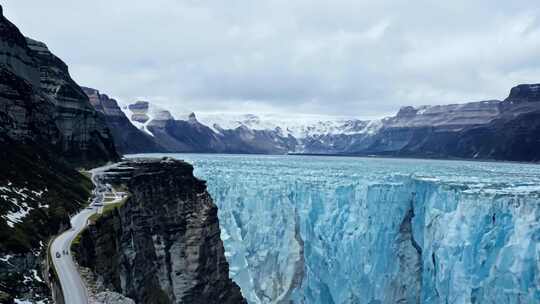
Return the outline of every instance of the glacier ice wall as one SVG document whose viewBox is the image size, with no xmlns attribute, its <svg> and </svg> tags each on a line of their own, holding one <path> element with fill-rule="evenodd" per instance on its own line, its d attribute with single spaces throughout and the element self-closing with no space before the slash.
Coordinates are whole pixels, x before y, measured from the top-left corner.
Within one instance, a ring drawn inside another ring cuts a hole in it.
<svg viewBox="0 0 540 304">
<path fill-rule="evenodd" d="M 298 157 L 240 156 L 181 156 L 195 164 L 196 174 L 208 181 L 209 190 L 219 207 L 219 218 L 231 274 L 250 303 L 437 303 L 540 303 L 540 167 L 534 165 L 410 160 Z"/>
</svg>

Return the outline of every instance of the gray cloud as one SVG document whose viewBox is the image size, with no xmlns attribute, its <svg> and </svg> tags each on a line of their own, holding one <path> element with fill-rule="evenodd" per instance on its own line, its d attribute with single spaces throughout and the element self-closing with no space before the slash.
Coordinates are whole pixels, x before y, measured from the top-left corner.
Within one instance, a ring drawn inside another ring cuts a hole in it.
<svg viewBox="0 0 540 304">
<path fill-rule="evenodd" d="M 136 1 L 6 0 L 3 12 L 27 35 L 46 42 L 52 50 L 69 64 L 73 76 L 82 85 L 93 86 L 125 102 L 140 98 L 153 100 L 164 106 L 199 111 L 273 112 L 368 116 L 376 116 L 394 112 L 402 105 L 438 104 L 505 97 L 510 87 L 516 83 L 540 82 L 540 10 L 535 0 L 427 1 L 384 0 L 380 1 L 344 0 L 327 1 L 319 0 L 214 1 L 176 0 Z"/>
</svg>

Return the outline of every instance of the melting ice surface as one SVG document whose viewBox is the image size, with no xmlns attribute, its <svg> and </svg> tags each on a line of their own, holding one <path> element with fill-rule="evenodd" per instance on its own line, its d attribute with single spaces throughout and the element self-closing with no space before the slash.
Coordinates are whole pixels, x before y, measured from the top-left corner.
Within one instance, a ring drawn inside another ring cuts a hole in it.
<svg viewBox="0 0 540 304">
<path fill-rule="evenodd" d="M 436 303 L 540 303 L 540 166 L 523 164 L 398 159 L 290 156 L 203 155 L 177 154 L 172 156 L 194 163 L 196 176 L 208 181 L 208 189 L 219 208 L 219 218 L 231 276 L 240 286 L 249 303 Z"/>
</svg>

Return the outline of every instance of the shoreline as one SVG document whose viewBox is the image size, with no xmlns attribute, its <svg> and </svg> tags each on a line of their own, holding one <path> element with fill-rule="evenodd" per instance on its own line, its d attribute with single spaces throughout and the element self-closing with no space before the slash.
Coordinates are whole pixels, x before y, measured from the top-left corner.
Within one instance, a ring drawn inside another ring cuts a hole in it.
<svg viewBox="0 0 540 304">
<path fill-rule="evenodd" d="M 330 154 L 304 153 L 271 154 L 253 153 L 229 153 L 207 152 L 150 152 L 146 153 L 128 153 L 121 156 L 125 158 L 132 158 L 139 157 L 142 155 L 156 155 L 156 157 L 160 157 L 164 155 L 176 154 L 195 155 L 213 155 L 236 156 L 266 156 L 270 157 L 283 156 L 291 156 L 295 157 L 302 156 L 325 157 L 355 158 L 370 159 L 397 159 L 395 160 L 403 159 L 407 160 L 446 161 L 465 161 L 469 162 L 492 163 L 524 164 L 527 165 L 540 165 L 540 161 L 536 162 L 518 161 L 507 160 L 485 159 L 457 158 L 428 157 L 414 156 L 403 156 L 381 155 L 357 154 L 338 154 L 340 153 Z"/>
</svg>

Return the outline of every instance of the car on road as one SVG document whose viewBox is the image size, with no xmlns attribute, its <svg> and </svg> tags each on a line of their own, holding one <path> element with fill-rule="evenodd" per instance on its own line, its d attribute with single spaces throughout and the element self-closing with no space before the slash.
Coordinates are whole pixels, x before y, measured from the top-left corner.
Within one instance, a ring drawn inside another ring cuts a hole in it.
<svg viewBox="0 0 540 304">
<path fill-rule="evenodd" d="M 56 258 L 60 258 L 61 256 L 62 255 L 58 252 L 56 252 Z"/>
</svg>

